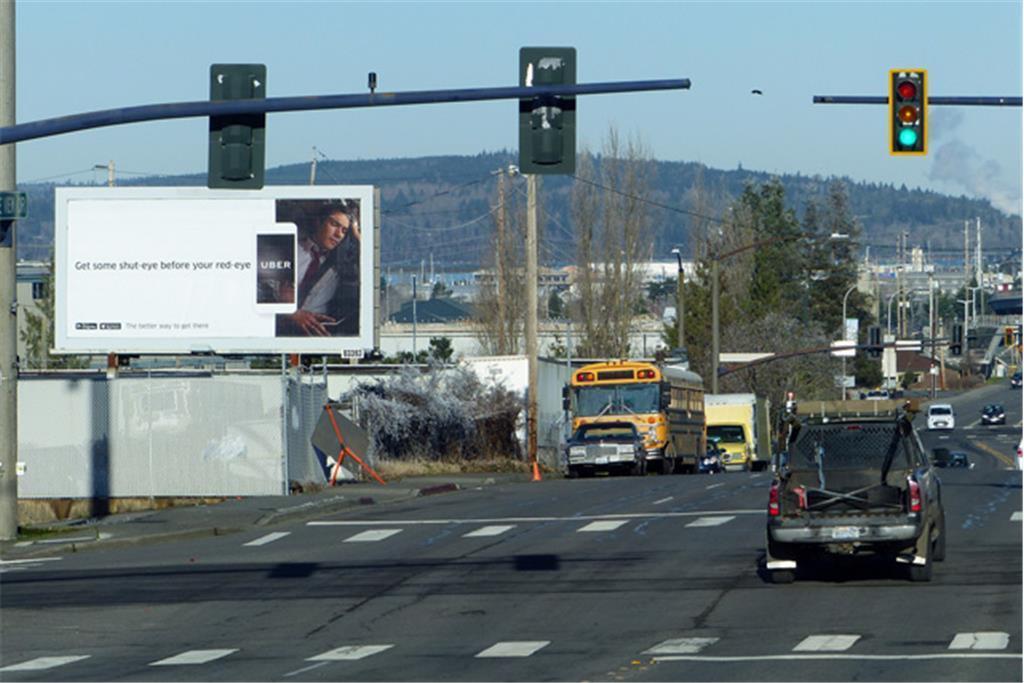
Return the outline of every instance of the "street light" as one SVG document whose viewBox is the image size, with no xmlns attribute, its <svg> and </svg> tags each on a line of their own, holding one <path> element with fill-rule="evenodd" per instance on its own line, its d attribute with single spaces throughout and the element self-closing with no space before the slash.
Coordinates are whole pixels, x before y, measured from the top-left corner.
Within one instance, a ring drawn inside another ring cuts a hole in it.
<svg viewBox="0 0 1024 683">
<path fill-rule="evenodd" d="M 686 348 L 685 340 L 684 305 L 684 272 L 681 255 L 681 251 L 677 248 L 673 248 L 670 252 L 676 256 L 678 265 L 677 276 L 676 309 L 677 337 L 677 348 L 682 349 Z"/>
<path fill-rule="evenodd" d="M 845 293 L 842 300 L 841 340 L 845 340 L 846 329 L 847 305 L 847 297 L 858 287 L 854 283 Z M 846 356 L 842 356 L 841 393 L 841 400 L 846 398 L 845 384 L 846 370 Z M 833 237 L 837 234 L 833 232 Z"/>
</svg>

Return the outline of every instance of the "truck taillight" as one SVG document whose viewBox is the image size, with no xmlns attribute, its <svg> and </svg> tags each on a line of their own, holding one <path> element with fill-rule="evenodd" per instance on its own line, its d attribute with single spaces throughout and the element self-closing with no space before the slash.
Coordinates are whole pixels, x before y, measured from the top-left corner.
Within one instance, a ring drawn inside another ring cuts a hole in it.
<svg viewBox="0 0 1024 683">
<path fill-rule="evenodd" d="M 774 481 L 771 486 L 769 494 L 768 514 L 772 517 L 776 517 L 780 515 L 780 499 L 779 482 Z"/>
<path fill-rule="evenodd" d="M 914 479 L 908 479 L 909 487 L 909 512 L 921 512 L 922 508 L 920 486 Z"/>
</svg>

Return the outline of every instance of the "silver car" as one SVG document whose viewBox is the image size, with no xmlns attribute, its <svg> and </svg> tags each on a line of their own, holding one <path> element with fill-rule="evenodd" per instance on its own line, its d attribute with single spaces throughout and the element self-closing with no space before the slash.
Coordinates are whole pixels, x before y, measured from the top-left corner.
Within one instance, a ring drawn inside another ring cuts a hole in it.
<svg viewBox="0 0 1024 683">
<path fill-rule="evenodd" d="M 632 422 L 618 421 L 586 424 L 579 427 L 567 444 L 565 452 L 568 477 L 573 478 L 580 476 L 589 476 L 599 471 L 619 472 L 641 475 L 646 474 L 646 461 L 643 437 Z"/>
</svg>

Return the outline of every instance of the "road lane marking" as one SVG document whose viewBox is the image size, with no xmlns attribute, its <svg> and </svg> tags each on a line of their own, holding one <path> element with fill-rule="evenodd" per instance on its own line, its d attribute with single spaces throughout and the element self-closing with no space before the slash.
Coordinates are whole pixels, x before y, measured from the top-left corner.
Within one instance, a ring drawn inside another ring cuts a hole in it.
<svg viewBox="0 0 1024 683">
<path fill-rule="evenodd" d="M 726 663 L 768 661 L 823 661 L 827 660 L 842 661 L 910 661 L 956 659 L 1023 659 L 1024 655 L 1017 653 L 944 653 L 913 655 L 908 654 L 882 655 L 822 653 L 814 654 L 763 655 L 759 656 L 722 656 L 680 655 L 654 656 L 653 662 L 683 661 L 709 663 Z"/>
<path fill-rule="evenodd" d="M 682 518 L 723 515 L 766 515 L 765 509 L 731 509 L 727 510 L 710 510 L 686 512 L 656 512 L 567 516 L 534 517 L 482 518 L 454 519 L 418 519 L 396 520 L 318 520 L 306 522 L 306 526 L 370 526 L 403 525 L 407 526 L 422 525 L 483 524 L 500 524 L 558 522 L 572 522 L 596 520 L 626 520 L 637 519 Z"/>
<path fill-rule="evenodd" d="M 79 655 L 77 656 L 64 656 L 42 657 L 26 661 L 21 663 L 0 668 L 0 672 L 17 671 L 36 671 L 45 670 L 61 666 L 88 658 L 92 655 Z"/>
<path fill-rule="evenodd" d="M 629 520 L 606 520 L 604 521 L 594 521 L 578 529 L 577 532 L 596 532 L 611 531 L 617 529 L 627 523 Z"/>
<path fill-rule="evenodd" d="M 694 654 L 715 643 L 720 639 L 716 637 L 686 637 L 666 640 L 642 652 L 641 654 L 660 655 L 689 654 Z"/>
<path fill-rule="evenodd" d="M 13 560 L 0 560 L 0 566 L 19 564 L 26 564 L 50 561 L 56 561 L 62 559 L 61 557 L 42 557 L 40 558 L 33 558 Z"/>
<path fill-rule="evenodd" d="M 374 542 L 384 540 L 401 532 L 401 529 L 377 529 L 364 531 L 348 538 L 343 542 Z"/>
<path fill-rule="evenodd" d="M 291 532 L 274 532 L 244 544 L 244 546 L 262 546 L 290 535 Z"/>
<path fill-rule="evenodd" d="M 238 651 L 238 649 L 210 649 L 206 650 L 192 650 L 181 653 L 177 655 L 150 663 L 149 666 L 165 666 L 188 665 L 204 664 L 224 657 Z"/>
<path fill-rule="evenodd" d="M 652 503 L 654 505 L 658 505 L 671 501 L 675 497 L 671 496 L 667 497 L 659 500 Z"/>
<path fill-rule="evenodd" d="M 725 482 L 720 482 L 718 483 L 709 485 L 704 488 L 708 490 L 716 488 L 725 485 Z"/>
<path fill-rule="evenodd" d="M 381 644 L 379 645 L 351 645 L 338 648 L 307 658 L 307 661 L 349 661 L 362 659 L 393 648 L 395 644 Z"/>
<path fill-rule="evenodd" d="M 806 638 L 793 648 L 793 651 L 800 652 L 836 652 L 848 650 L 860 639 L 860 635 L 813 635 Z"/>
<path fill-rule="evenodd" d="M 495 525 L 491 526 L 486 526 L 464 534 L 463 537 L 491 537 L 499 535 L 513 529 L 515 525 Z"/>
<path fill-rule="evenodd" d="M 550 641 L 506 641 L 497 643 L 475 655 L 475 658 L 528 657 L 550 644 Z"/>
<path fill-rule="evenodd" d="M 722 516 L 710 517 L 701 517 L 686 525 L 686 528 L 697 527 L 713 527 L 722 525 L 736 518 L 733 516 Z"/>
<path fill-rule="evenodd" d="M 1022 512 L 1020 511 L 1015 511 L 1011 516 L 1011 521 L 1015 521 L 1019 522 L 1022 521 Z"/>
<path fill-rule="evenodd" d="M 1009 638 L 1009 634 L 1002 632 L 976 632 L 972 633 L 958 633 L 950 643 L 948 649 L 953 650 L 1002 650 L 1008 648 Z"/>
<path fill-rule="evenodd" d="M 982 442 L 975 442 L 973 445 L 981 449 L 994 456 L 999 460 L 1008 466 L 1009 469 L 1015 469 L 1016 466 L 1013 460 L 1008 456 Z"/>
</svg>

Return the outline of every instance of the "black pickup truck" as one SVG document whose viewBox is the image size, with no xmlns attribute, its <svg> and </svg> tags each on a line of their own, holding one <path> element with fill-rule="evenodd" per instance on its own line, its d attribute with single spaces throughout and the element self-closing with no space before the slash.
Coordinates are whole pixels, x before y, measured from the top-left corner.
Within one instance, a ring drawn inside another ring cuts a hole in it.
<svg viewBox="0 0 1024 683">
<path fill-rule="evenodd" d="M 945 522 L 940 481 L 911 423 L 917 409 L 913 401 L 819 401 L 799 405 L 787 418 L 783 431 L 784 446 L 773 464 L 774 474 L 769 494 L 765 567 L 774 583 L 793 582 L 798 565 L 805 560 L 872 552 L 907 566 L 910 581 L 931 581 L 934 562 L 943 560 L 946 552 Z"/>
</svg>

